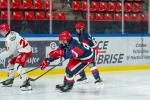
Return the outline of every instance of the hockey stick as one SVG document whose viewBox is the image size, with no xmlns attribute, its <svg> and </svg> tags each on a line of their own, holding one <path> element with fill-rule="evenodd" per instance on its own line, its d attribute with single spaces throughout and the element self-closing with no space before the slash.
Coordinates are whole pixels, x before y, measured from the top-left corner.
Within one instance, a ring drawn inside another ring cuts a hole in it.
<svg viewBox="0 0 150 100">
<path fill-rule="evenodd" d="M 37 67 L 35 68 L 30 70 L 22 74 L 22 75 L 28 73 L 37 69 L 39 68 Z M 0 83 L 1 84 L 9 80 L 8 78 L 7 80 L 5 80 L 1 82 Z M 20 76 L 21 75 L 18 75 L 16 76 L 12 78 L 14 79 Z"/>
<path fill-rule="evenodd" d="M 37 77 L 33 79 L 34 78 L 29 78 L 29 81 L 35 81 L 42 77 L 43 76 L 56 67 L 58 66 L 56 65 L 55 65 L 49 69 L 44 73 Z M 64 62 L 66 60 L 62 60 L 58 65 Z"/>
</svg>

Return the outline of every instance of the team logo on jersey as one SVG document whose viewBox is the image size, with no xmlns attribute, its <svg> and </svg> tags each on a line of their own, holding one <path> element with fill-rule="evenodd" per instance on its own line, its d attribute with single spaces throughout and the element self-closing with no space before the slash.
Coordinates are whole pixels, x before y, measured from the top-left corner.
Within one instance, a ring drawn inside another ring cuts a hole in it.
<svg viewBox="0 0 150 100">
<path fill-rule="evenodd" d="M 10 41 L 14 41 L 16 38 L 16 36 L 13 36 L 9 38 Z"/>
<path fill-rule="evenodd" d="M 59 46 L 55 43 L 57 42 L 51 42 L 50 45 L 51 49 L 53 49 L 53 50 L 57 48 Z"/>
</svg>

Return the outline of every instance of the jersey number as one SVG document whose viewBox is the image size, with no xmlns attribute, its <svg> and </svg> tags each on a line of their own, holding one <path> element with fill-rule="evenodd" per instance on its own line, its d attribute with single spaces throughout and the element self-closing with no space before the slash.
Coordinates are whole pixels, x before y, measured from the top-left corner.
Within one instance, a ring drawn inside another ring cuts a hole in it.
<svg viewBox="0 0 150 100">
<path fill-rule="evenodd" d="M 20 44 L 24 49 L 27 45 L 28 47 L 28 43 L 23 39 L 20 40 Z"/>
</svg>

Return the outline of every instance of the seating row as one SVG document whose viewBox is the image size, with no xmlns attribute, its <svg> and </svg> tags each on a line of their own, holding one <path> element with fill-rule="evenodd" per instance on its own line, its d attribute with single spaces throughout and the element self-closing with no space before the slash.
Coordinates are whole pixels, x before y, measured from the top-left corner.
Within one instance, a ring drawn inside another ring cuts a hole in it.
<svg viewBox="0 0 150 100">
<path fill-rule="evenodd" d="M 37 9 L 42 10 L 43 9 L 47 10 L 50 9 L 50 5 L 52 5 L 51 9 L 52 7 L 52 10 L 56 10 L 55 5 L 54 7 L 54 3 L 52 0 L 52 4 L 50 4 L 50 0 L 44 0 L 44 2 L 41 1 L 43 0 L 32 0 L 34 1 L 30 0 L 23 0 L 21 3 L 21 0 L 12 0 L 10 3 L 10 8 L 13 9 Z M 0 9 L 2 9 L 7 8 L 9 3 L 8 4 L 8 0 L 0 0 Z"/>
<path fill-rule="evenodd" d="M 11 12 L 11 20 L 49 20 L 50 18 L 50 12 L 46 12 L 46 13 L 42 11 L 35 12 L 31 11 L 24 11 L 26 12 L 18 11 L 15 11 Z M 66 14 L 63 12 L 56 13 L 52 12 L 52 16 L 51 14 L 52 18 L 52 20 L 66 20 L 67 18 L 66 19 Z M 5 20 L 7 19 L 8 15 L 7 11 L 1 11 L 0 15 L 0 19 Z"/>
<path fill-rule="evenodd" d="M 106 2 L 104 1 L 100 2 L 92 1 L 90 6 L 90 10 L 93 11 L 104 11 L 104 12 L 108 11 L 115 12 L 113 11 L 117 12 L 121 12 L 122 10 L 122 3 L 120 2 Z M 141 12 L 143 11 L 141 5 L 141 3 L 133 2 L 134 3 L 130 2 L 125 2 L 124 7 L 124 11 L 127 12 Z M 77 11 L 87 11 L 88 7 L 88 5 L 87 1 L 81 1 L 83 2 L 77 1 L 73 1 L 72 4 L 72 10 Z"/>
</svg>

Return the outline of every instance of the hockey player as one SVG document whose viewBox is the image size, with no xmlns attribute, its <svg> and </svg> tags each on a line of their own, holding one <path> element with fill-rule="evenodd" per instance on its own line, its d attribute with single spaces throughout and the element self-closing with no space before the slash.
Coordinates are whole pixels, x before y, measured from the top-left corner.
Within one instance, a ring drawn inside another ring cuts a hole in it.
<svg viewBox="0 0 150 100">
<path fill-rule="evenodd" d="M 87 33 L 84 33 L 85 25 L 86 24 L 82 22 L 78 22 L 77 24 L 76 22 L 75 29 L 76 33 L 78 38 L 81 43 L 88 45 L 94 50 L 94 56 L 95 54 L 94 59 L 94 61 L 92 65 L 94 66 L 90 66 L 91 71 L 96 81 L 95 80 L 95 84 L 97 82 L 103 82 L 101 78 L 100 77 L 99 72 L 96 65 L 96 58 L 98 54 L 98 50 L 97 43 L 93 37 L 91 37 L 91 35 Z M 80 74 L 81 78 L 80 78 L 76 81 L 82 81 L 87 79 L 86 76 L 85 71 L 84 73 L 84 69 Z"/>
<path fill-rule="evenodd" d="M 50 63 L 51 62 L 61 57 L 65 57 L 63 58 L 68 59 L 69 57 L 69 63 L 68 63 L 65 71 L 64 82 L 63 84 L 56 85 L 56 88 L 63 92 L 65 92 L 71 90 L 74 84 L 74 76 L 78 74 L 91 63 L 93 63 L 93 58 L 94 54 L 91 48 L 89 48 L 89 46 L 85 44 L 85 45 L 80 43 L 76 40 L 72 38 L 71 34 L 67 31 L 63 31 L 59 36 L 59 40 L 61 43 L 59 47 L 55 50 L 50 52 L 49 57 L 50 58 L 45 58 L 40 64 L 41 69 L 43 69 L 47 67 Z"/>
<path fill-rule="evenodd" d="M 27 60 L 28 60 L 32 53 L 31 48 L 31 47 L 27 41 L 16 32 L 14 31 L 10 31 L 10 28 L 8 24 L 5 23 L 0 25 L 0 34 L 5 37 L 5 40 L 6 50 L 0 53 L 0 59 L 5 59 L 13 55 L 14 56 L 10 58 L 9 63 L 7 67 L 8 71 L 8 79 L 2 83 L 5 86 L 12 86 L 14 80 L 13 76 L 13 72 L 16 71 L 17 71 L 20 76 L 21 79 L 23 83 L 20 87 L 21 90 L 30 90 L 32 89 L 28 78 L 24 73 L 25 73 L 24 66 Z"/>
</svg>

